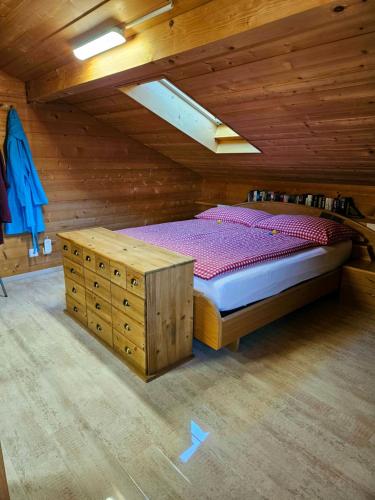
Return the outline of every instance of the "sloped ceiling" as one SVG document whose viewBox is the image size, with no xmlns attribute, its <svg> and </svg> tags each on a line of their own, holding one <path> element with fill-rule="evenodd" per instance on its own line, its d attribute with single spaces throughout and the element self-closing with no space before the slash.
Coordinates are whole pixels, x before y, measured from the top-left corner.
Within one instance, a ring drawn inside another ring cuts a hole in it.
<svg viewBox="0 0 375 500">
<path fill-rule="evenodd" d="M 81 0 L 77 1 L 67 0 L 6 0 L 0 2 L 0 70 L 20 79 L 26 81 L 36 78 L 63 65 L 75 60 L 71 48 L 91 36 L 114 26 L 122 26 L 139 18 L 152 11 L 168 4 L 168 0 Z M 210 0 L 174 0 L 174 7 L 173 12 L 169 12 L 127 30 L 127 37 L 131 36 L 154 25 L 205 3 Z"/>
<path fill-rule="evenodd" d="M 166 156 L 204 176 L 219 175 L 229 179 L 238 178 L 297 180 L 320 182 L 375 185 L 375 9 L 373 1 L 349 0 L 344 3 L 334 2 L 324 16 L 307 12 L 302 26 L 296 26 L 294 17 L 283 25 L 283 31 L 269 27 L 269 38 L 239 49 L 234 45 L 226 44 L 220 55 L 213 58 L 203 56 L 198 62 L 174 67 L 174 60 L 162 76 L 166 77 L 262 151 L 261 155 L 215 155 L 147 110 L 113 87 L 78 94 L 65 100 L 160 152 Z M 46 72 L 62 63 L 56 52 L 59 43 L 51 44 L 53 53 L 46 49 L 46 44 L 41 40 L 39 50 L 26 51 L 27 34 L 25 30 L 15 36 L 6 33 L 8 41 L 1 36 L 0 59 L 5 70 L 26 80 Z M 176 8 L 192 8 L 203 0 L 176 1 Z M 23 41 L 12 63 L 8 46 L 17 47 L 19 40 Z M 48 40 L 58 41 L 65 28 L 50 36 Z M 124 2 L 134 8 L 145 2 Z M 86 10 L 97 2 L 86 0 Z M 35 1 L 28 3 L 38 5 L 49 2 Z M 22 2 L 13 0 L 19 10 Z M 66 2 L 66 9 L 73 7 L 70 2 Z M 64 48 L 64 57 L 71 57 Z M 113 6 L 116 2 L 105 2 Z"/>
<path fill-rule="evenodd" d="M 348 8 L 332 10 L 329 17 L 306 24 L 306 29 L 299 35 L 285 33 L 266 42 L 240 50 L 231 47 L 219 57 L 167 71 L 166 77 L 262 151 L 262 155 L 216 155 L 174 128 L 114 88 L 85 93 L 66 99 L 92 115 L 153 148 L 177 162 L 202 174 L 265 179 L 301 179 L 316 182 L 375 184 L 375 9 L 371 2 L 353 2 Z M 288 53 L 280 53 L 280 46 L 288 48 Z"/>
</svg>

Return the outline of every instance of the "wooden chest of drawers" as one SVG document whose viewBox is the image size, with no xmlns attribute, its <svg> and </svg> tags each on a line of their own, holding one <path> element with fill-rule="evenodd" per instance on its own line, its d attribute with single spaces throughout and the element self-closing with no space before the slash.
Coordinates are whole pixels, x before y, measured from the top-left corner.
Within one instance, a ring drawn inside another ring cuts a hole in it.
<svg viewBox="0 0 375 500">
<path fill-rule="evenodd" d="M 102 228 L 61 233 L 63 260 L 66 290 L 66 308 L 68 313 L 86 327 L 115 352 L 146 381 L 151 379 L 178 364 L 192 357 L 193 319 L 193 259 Z"/>
</svg>

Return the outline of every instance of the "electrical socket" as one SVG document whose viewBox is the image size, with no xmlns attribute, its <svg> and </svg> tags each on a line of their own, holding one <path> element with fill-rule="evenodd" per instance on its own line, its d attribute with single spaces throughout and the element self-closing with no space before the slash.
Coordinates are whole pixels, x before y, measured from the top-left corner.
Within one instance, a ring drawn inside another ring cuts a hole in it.
<svg viewBox="0 0 375 500">
<path fill-rule="evenodd" d="M 44 255 L 48 255 L 52 253 L 52 241 L 48 238 L 49 237 L 45 238 L 43 246 L 43 253 Z"/>
<path fill-rule="evenodd" d="M 32 249 L 29 249 L 29 258 L 31 258 L 38 257 L 39 255 L 38 251 L 35 251 L 34 248 L 30 248 Z"/>
</svg>

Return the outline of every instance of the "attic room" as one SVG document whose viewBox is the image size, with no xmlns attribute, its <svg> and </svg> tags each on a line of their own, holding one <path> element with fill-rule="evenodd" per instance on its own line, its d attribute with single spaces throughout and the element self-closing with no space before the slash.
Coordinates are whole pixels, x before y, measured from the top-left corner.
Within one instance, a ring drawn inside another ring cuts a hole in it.
<svg viewBox="0 0 375 500">
<path fill-rule="evenodd" d="M 257 499 L 375 499 L 375 41 L 375 0 L 141 0 L 3 0 L 0 9 L 0 500 Z"/>
</svg>

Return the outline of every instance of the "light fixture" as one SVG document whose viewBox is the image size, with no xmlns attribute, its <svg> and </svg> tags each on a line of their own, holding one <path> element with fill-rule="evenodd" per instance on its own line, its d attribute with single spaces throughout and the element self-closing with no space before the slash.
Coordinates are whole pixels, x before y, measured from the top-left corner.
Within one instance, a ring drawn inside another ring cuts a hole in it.
<svg viewBox="0 0 375 500">
<path fill-rule="evenodd" d="M 115 27 L 106 33 L 74 49 L 73 52 L 76 57 L 81 60 L 85 60 L 93 56 L 125 43 L 126 39 L 121 29 Z"/>
<path fill-rule="evenodd" d="M 126 28 L 132 28 L 147 21 L 170 11 L 174 8 L 173 0 L 169 0 L 168 4 L 155 10 L 154 10 L 147 14 L 133 21 L 128 24 L 126 24 Z"/>
</svg>

